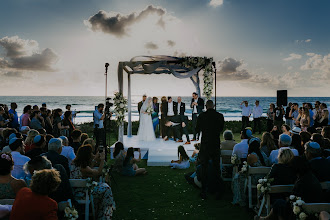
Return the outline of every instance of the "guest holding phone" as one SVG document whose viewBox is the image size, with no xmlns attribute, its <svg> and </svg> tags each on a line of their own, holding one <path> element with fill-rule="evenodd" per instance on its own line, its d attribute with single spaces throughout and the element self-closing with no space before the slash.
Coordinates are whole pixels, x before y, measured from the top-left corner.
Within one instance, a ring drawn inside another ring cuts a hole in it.
<svg viewBox="0 0 330 220">
<path fill-rule="evenodd" d="M 138 148 L 135 150 L 139 152 L 139 158 L 137 159 L 134 158 L 134 153 L 135 149 L 131 147 L 129 148 L 128 148 L 126 156 L 124 162 L 123 161 L 122 175 L 127 176 L 132 176 L 143 175 L 147 174 L 147 172 L 145 168 L 138 168 L 137 163 L 141 161 L 141 152 L 140 148 Z"/>
</svg>

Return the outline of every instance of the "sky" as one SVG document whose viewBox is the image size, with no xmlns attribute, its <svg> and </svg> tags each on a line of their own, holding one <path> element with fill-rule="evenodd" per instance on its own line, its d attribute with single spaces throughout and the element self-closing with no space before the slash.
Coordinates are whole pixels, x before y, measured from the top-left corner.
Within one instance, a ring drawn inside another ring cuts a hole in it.
<svg viewBox="0 0 330 220">
<path fill-rule="evenodd" d="M 104 64 L 109 62 L 108 81 L 108 96 L 118 91 L 117 68 L 119 61 L 128 61 L 133 57 L 142 55 L 199 56 L 213 57 L 217 65 L 217 96 L 276 96 L 276 90 L 288 89 L 288 96 L 330 96 L 330 31 L 329 27 L 330 15 L 330 1 L 324 0 L 186 0 L 55 0 L 48 1 L 39 0 L 2 0 L 0 8 L 0 96 L 103 96 L 105 88 Z M 168 96 L 189 96 L 195 89 L 190 79 L 178 79 L 171 75 L 131 75 L 132 95 Z M 124 81 L 125 96 L 128 82 Z"/>
</svg>

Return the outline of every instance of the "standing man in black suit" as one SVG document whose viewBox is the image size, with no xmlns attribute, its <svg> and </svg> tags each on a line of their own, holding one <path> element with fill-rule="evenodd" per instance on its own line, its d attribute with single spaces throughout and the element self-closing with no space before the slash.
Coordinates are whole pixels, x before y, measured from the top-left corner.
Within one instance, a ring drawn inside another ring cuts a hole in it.
<svg viewBox="0 0 330 220">
<path fill-rule="evenodd" d="M 185 103 L 182 102 L 182 98 L 179 96 L 177 99 L 177 114 L 180 115 L 184 115 L 185 111 Z"/>
<path fill-rule="evenodd" d="M 167 103 L 165 103 L 164 114 L 165 112 L 165 121 L 171 121 L 173 117 L 177 115 L 177 109 L 176 102 L 173 102 L 172 97 L 169 96 L 168 99 Z M 166 130 L 166 137 L 163 139 L 166 141 L 170 140 L 169 139 L 169 135 L 171 130 L 173 130 L 172 127 L 167 127 Z M 174 138 L 175 140 L 175 137 Z"/>
<path fill-rule="evenodd" d="M 148 96 L 144 95 L 143 96 L 142 102 L 141 100 L 138 104 L 138 111 L 140 115 L 140 112 L 141 108 L 147 97 Z"/>
<path fill-rule="evenodd" d="M 213 101 L 209 99 L 206 104 L 207 111 L 200 114 L 198 118 L 196 128 L 196 132 L 198 133 L 202 132 L 201 145 L 199 155 L 200 162 L 202 167 L 201 173 L 202 181 L 202 190 L 200 195 L 204 199 L 206 198 L 207 178 L 207 172 L 209 160 L 212 160 L 213 170 L 214 168 L 216 179 L 216 186 L 217 200 L 220 196 L 220 193 L 223 182 L 221 177 L 220 162 L 220 135 L 224 127 L 224 118 L 222 114 L 215 111 Z"/>
<path fill-rule="evenodd" d="M 198 141 L 199 139 L 199 133 L 196 134 L 196 131 L 197 119 L 199 115 L 200 114 L 201 114 L 204 108 L 204 100 L 201 98 L 199 98 L 197 93 L 195 91 L 192 95 L 192 99 L 190 107 L 192 108 L 192 116 L 193 134 L 193 139 L 190 141 Z"/>
</svg>

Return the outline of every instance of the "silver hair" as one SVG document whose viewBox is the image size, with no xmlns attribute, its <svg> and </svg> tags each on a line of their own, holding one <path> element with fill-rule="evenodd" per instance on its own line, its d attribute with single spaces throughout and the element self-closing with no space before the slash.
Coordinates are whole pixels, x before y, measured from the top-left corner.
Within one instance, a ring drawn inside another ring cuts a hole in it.
<svg viewBox="0 0 330 220">
<path fill-rule="evenodd" d="M 225 132 L 224 130 L 223 136 L 225 140 L 233 140 L 233 134 L 231 130 L 226 130 Z"/>
<path fill-rule="evenodd" d="M 46 156 L 41 156 L 41 160 L 37 162 L 36 162 L 33 164 L 31 164 L 28 162 L 24 164 L 23 169 L 27 175 L 28 173 L 29 175 L 29 171 L 32 167 L 33 170 L 35 170 L 52 169 L 52 165 L 51 161 L 46 158 Z"/>
<path fill-rule="evenodd" d="M 53 138 L 50 140 L 57 139 L 57 140 L 52 142 L 50 141 L 50 143 L 48 145 L 48 151 L 55 151 L 57 152 L 62 146 L 62 139 L 58 138 Z"/>
</svg>

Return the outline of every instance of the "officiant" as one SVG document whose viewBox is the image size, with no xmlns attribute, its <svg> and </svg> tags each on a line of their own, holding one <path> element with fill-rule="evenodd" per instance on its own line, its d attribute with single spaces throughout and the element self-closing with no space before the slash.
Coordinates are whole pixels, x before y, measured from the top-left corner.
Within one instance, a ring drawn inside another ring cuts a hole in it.
<svg viewBox="0 0 330 220">
<path fill-rule="evenodd" d="M 184 115 L 176 115 L 172 117 L 171 118 L 171 119 L 167 121 L 165 125 L 168 127 L 172 127 L 174 132 L 174 140 L 176 140 L 176 142 L 183 142 L 182 137 L 183 133 L 185 135 L 187 140 L 186 140 L 185 144 L 190 144 L 190 140 L 188 131 L 187 127 L 188 121 L 188 117 Z M 175 139 L 177 138 L 178 140 Z M 181 132 L 182 130 L 182 134 Z"/>
</svg>

